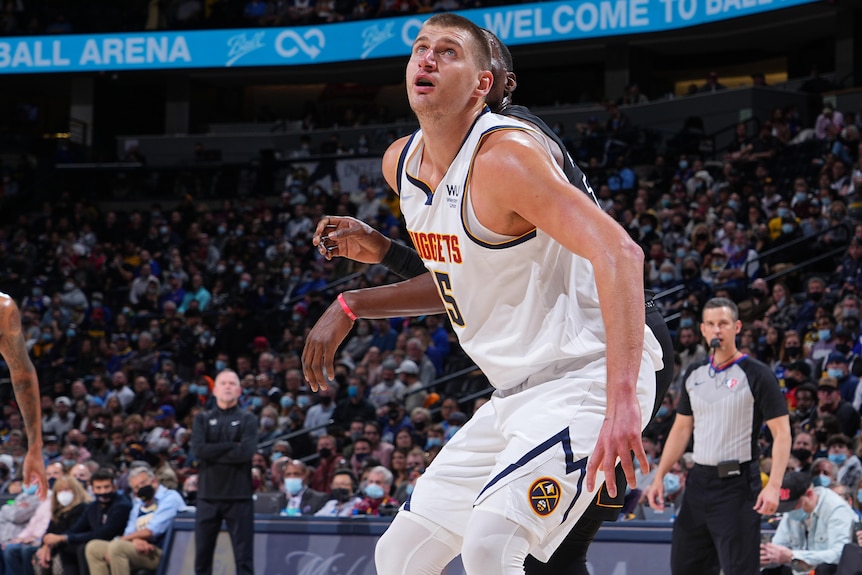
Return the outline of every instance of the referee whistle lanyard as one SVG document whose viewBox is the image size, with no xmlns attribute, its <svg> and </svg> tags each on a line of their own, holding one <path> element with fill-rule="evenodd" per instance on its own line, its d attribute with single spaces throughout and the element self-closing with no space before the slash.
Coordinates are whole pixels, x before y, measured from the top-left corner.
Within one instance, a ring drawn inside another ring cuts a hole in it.
<svg viewBox="0 0 862 575">
<path fill-rule="evenodd" d="M 736 358 L 736 354 L 729 360 L 722 365 L 717 366 L 714 362 L 714 358 L 710 359 L 710 363 L 709 376 L 713 378 L 725 371 L 733 365 L 737 364 L 748 356 L 748 354 L 737 352 L 741 354 Z M 726 386 L 730 389 L 734 388 L 739 381 L 735 378 L 726 378 L 722 381 L 719 377 L 718 383 Z"/>
</svg>

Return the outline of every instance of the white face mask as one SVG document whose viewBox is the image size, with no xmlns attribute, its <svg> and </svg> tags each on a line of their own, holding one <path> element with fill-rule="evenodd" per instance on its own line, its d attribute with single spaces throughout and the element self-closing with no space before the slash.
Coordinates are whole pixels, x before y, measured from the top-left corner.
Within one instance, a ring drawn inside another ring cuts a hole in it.
<svg viewBox="0 0 862 575">
<path fill-rule="evenodd" d="M 74 499 L 74 493 L 71 491 L 59 491 L 56 496 L 58 502 L 61 506 L 65 507 L 72 503 Z"/>
</svg>

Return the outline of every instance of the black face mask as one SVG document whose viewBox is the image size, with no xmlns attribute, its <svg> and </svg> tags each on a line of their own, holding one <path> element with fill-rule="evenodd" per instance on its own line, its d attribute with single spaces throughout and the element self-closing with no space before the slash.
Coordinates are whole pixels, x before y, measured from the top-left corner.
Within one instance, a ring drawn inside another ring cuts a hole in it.
<svg viewBox="0 0 862 575">
<path fill-rule="evenodd" d="M 332 398 L 328 396 L 325 396 L 320 398 L 320 403 L 325 406 L 329 406 L 332 402 Z"/>
<path fill-rule="evenodd" d="M 329 448 L 322 448 L 319 452 L 319 456 L 324 459 L 326 459 L 332 456 L 332 450 Z"/>
<path fill-rule="evenodd" d="M 96 498 L 101 505 L 106 506 L 110 505 L 113 501 L 115 497 L 115 492 L 109 492 L 111 493 L 100 494 L 96 495 Z"/>
<path fill-rule="evenodd" d="M 820 443 L 825 443 L 828 438 L 828 431 L 824 430 L 816 430 L 814 433 L 815 439 Z"/>
<path fill-rule="evenodd" d="M 803 464 L 807 462 L 811 458 L 812 452 L 807 449 L 801 448 L 799 449 L 795 449 L 791 451 L 791 454 Z"/>
<path fill-rule="evenodd" d="M 138 498 L 145 502 L 150 500 L 154 497 L 155 493 L 155 488 L 151 485 L 145 485 L 138 490 L 136 494 Z"/>
<path fill-rule="evenodd" d="M 808 294 L 808 298 L 812 301 L 817 302 L 821 300 L 824 293 L 820 292 L 809 292 Z"/>
<path fill-rule="evenodd" d="M 849 354 L 850 350 L 851 349 L 849 345 L 845 344 L 836 344 L 835 349 L 837 351 L 845 356 Z"/>
<path fill-rule="evenodd" d="M 785 350 L 788 356 L 795 357 L 799 356 L 801 353 L 801 347 L 799 346 L 786 346 Z"/>
<path fill-rule="evenodd" d="M 751 296 L 757 298 L 761 298 L 765 295 L 765 291 L 758 289 L 754 288 L 750 290 Z"/>
<path fill-rule="evenodd" d="M 53 490 L 54 485 L 56 481 L 56 478 L 52 478 L 54 477 L 48 479 L 48 483 L 49 489 Z"/>
<path fill-rule="evenodd" d="M 331 490 L 331 495 L 334 499 L 340 503 L 345 503 L 351 498 L 352 494 L 350 490 L 342 488 L 335 488 Z"/>
</svg>

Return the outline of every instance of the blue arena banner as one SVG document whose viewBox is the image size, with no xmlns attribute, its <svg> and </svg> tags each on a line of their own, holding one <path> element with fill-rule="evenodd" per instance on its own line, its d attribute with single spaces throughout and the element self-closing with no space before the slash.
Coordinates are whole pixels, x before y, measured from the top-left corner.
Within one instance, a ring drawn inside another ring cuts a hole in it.
<svg viewBox="0 0 862 575">
<path fill-rule="evenodd" d="M 19 37 L 0 37 L 0 74 L 115 71 L 308 65 L 407 56 L 416 33 L 429 14 L 304 27 L 239 29 L 199 31 Z M 546 2 L 470 10 L 459 12 L 481 26 L 491 30 L 510 46 L 597 38 L 674 30 L 816 2 L 823 0 L 572 0 L 557 2 Z"/>
</svg>

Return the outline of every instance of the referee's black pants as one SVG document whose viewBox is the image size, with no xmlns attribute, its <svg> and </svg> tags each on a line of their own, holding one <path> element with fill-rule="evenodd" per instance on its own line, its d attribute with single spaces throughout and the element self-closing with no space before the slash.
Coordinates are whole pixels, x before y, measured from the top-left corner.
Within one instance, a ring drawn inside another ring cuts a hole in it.
<svg viewBox="0 0 862 575">
<path fill-rule="evenodd" d="M 753 508 L 761 488 L 761 481 L 758 463 L 754 461 L 741 465 L 741 474 L 735 477 L 719 478 L 716 467 L 696 465 L 690 470 L 686 478 L 683 502 L 673 528 L 671 555 L 671 571 L 673 575 L 695 575 L 718 574 L 720 568 L 724 575 L 757 575 L 759 571 L 759 550 L 761 517 Z"/>
<path fill-rule="evenodd" d="M 197 498 L 196 502 L 195 525 L 195 575 L 212 575 L 213 556 L 222 521 L 225 521 L 232 543 L 237 575 L 254 575 L 253 562 L 254 513 L 253 499 L 243 500 L 210 500 Z"/>
</svg>

